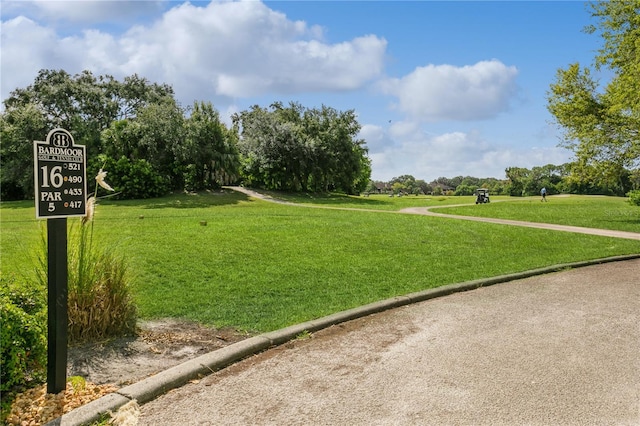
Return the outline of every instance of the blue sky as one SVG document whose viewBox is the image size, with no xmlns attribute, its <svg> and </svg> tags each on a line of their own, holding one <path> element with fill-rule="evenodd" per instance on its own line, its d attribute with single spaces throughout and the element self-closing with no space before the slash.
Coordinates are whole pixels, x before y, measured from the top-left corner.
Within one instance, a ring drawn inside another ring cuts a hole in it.
<svg viewBox="0 0 640 426">
<path fill-rule="evenodd" d="M 560 134 L 546 108 L 546 93 L 558 70 L 575 62 L 590 66 L 601 41 L 596 35 L 585 34 L 581 29 L 594 22 L 582 1 L 471 1 L 267 1 L 225 2 L 127 1 L 2 1 L 1 94 L 3 101 L 13 89 L 30 85 L 41 68 L 63 69 L 74 75 L 87 68 L 96 75 L 110 74 L 119 79 L 136 73 L 153 81 L 171 84 L 184 107 L 198 100 L 210 101 L 228 123 L 231 114 L 257 104 L 265 107 L 275 101 L 296 101 L 309 108 L 325 105 L 341 110 L 355 110 L 372 160 L 372 179 L 383 180 L 406 174 L 429 181 L 441 176 L 503 177 L 506 166 L 530 167 L 568 162 L 573 153 L 558 147 Z"/>
</svg>

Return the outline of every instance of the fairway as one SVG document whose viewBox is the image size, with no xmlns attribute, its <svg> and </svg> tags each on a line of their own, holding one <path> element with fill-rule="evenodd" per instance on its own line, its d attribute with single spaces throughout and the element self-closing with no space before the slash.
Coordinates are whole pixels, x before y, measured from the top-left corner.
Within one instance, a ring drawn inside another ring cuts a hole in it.
<svg viewBox="0 0 640 426">
<path fill-rule="evenodd" d="M 325 197 L 305 203 L 353 209 L 362 208 L 368 211 L 308 208 L 267 202 L 229 191 L 191 195 L 182 194 L 145 201 L 104 201 L 98 206 L 94 225 L 95 235 L 102 244 L 113 246 L 128 262 L 134 274 L 134 293 L 141 317 L 146 319 L 169 317 L 192 319 L 216 327 L 228 326 L 250 332 L 269 331 L 375 301 L 447 284 L 533 269 L 550 265 L 640 252 L 640 243 L 635 241 L 402 214 L 396 211 L 406 207 L 459 202 L 465 198 L 453 197 L 429 200 L 419 197 Z M 2 222 L 2 273 L 30 277 L 43 223 L 35 220 L 33 202 L 3 202 L 0 211 Z M 605 209 L 626 212 L 623 199 L 614 199 Z M 494 208 L 493 204 L 468 207 L 479 212 Z M 517 205 L 522 202 L 495 203 L 496 209 Z M 638 228 L 638 221 L 628 220 L 629 232 Z M 598 212 L 597 202 L 582 207 Z"/>
<path fill-rule="evenodd" d="M 455 214 L 516 220 L 566 225 L 633 232 L 640 233 L 640 208 L 630 205 L 625 199 L 617 197 L 561 195 L 547 197 L 548 202 L 541 202 L 539 197 L 529 197 L 515 200 L 511 199 L 507 202 L 495 202 L 488 204 L 476 206 L 452 207 L 437 209 L 439 213 Z"/>
<path fill-rule="evenodd" d="M 415 196 L 411 195 L 400 197 L 380 194 L 368 196 L 322 195 L 299 194 L 295 195 L 270 191 L 260 191 L 275 199 L 295 203 L 300 205 L 373 210 L 396 211 L 416 207 L 434 208 L 436 212 L 441 213 L 517 220 L 616 230 L 640 233 L 640 208 L 630 205 L 625 197 L 571 195 L 567 194 L 546 197 L 549 201 L 545 203 L 540 201 L 540 197 L 525 197 L 491 196 L 491 203 L 487 204 L 475 205 L 473 196 Z"/>
</svg>

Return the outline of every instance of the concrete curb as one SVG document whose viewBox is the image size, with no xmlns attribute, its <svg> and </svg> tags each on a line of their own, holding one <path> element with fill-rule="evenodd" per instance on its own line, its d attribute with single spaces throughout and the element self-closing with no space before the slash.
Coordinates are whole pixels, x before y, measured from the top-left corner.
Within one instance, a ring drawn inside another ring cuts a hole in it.
<svg viewBox="0 0 640 426">
<path fill-rule="evenodd" d="M 182 386 L 189 381 L 212 373 L 250 356 L 287 342 L 306 332 L 313 332 L 348 321 L 395 308 L 456 293 L 558 271 L 606 263 L 636 259 L 640 258 L 640 253 L 557 265 L 485 279 L 476 280 L 453 284 L 396 297 L 369 304 L 253 337 L 214 351 L 171 368 L 78 408 L 46 424 L 45 426 L 79 426 L 89 424 L 99 419 L 103 414 L 116 411 L 123 405 L 134 399 L 141 404 L 148 402 L 172 389 Z"/>
</svg>

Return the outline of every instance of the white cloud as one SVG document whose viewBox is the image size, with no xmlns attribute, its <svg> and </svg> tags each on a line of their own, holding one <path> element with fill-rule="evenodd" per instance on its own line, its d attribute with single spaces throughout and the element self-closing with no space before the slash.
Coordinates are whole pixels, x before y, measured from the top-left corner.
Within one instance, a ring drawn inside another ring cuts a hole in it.
<svg viewBox="0 0 640 426">
<path fill-rule="evenodd" d="M 389 129 L 389 133 L 392 138 L 401 140 L 421 132 L 421 128 L 419 123 L 415 121 L 402 121 L 398 122 L 394 122 Z"/>
<path fill-rule="evenodd" d="M 489 119 L 508 109 L 510 100 L 517 94 L 516 78 L 519 72 L 512 66 L 508 67 L 496 59 L 489 61 L 482 61 L 470 66 L 457 67 L 450 65 L 429 65 L 417 68 L 411 73 L 399 79 L 391 79 L 381 82 L 380 87 L 383 92 L 398 97 L 396 108 L 417 120 L 424 122 L 433 122 L 449 120 L 467 121 Z"/>
<path fill-rule="evenodd" d="M 63 61 L 50 47 L 58 42 L 57 35 L 51 30 L 40 26 L 31 20 L 23 17 L 19 17 L 2 23 L 1 34 L 2 56 L 1 67 L 1 89 L 2 99 L 6 98 L 11 90 L 26 86 L 32 82 L 38 70 L 45 67 L 58 68 L 63 65 Z"/>
<path fill-rule="evenodd" d="M 395 136 L 386 135 L 380 128 L 378 132 L 364 132 L 371 127 L 364 126 L 361 135 L 369 143 L 369 137 L 375 135 L 373 147 L 370 151 L 373 172 L 372 179 L 386 181 L 401 175 L 409 174 L 418 179 L 429 181 L 441 176 L 447 177 L 464 176 L 505 178 L 504 169 L 514 166 L 530 168 L 547 164 L 562 164 L 569 161 L 570 153 L 562 148 L 534 147 L 505 147 L 490 143 L 478 132 L 452 132 L 435 135 L 426 134 L 419 126 L 413 126 L 409 123 L 405 123 L 395 129 Z M 383 145 L 379 142 L 393 140 Z M 403 132 L 397 132 L 398 128 L 402 128 Z"/>
<path fill-rule="evenodd" d="M 394 143 L 389 135 L 382 126 L 367 124 L 362 126 L 360 131 L 358 137 L 366 141 L 366 144 L 370 154 L 384 151 L 384 150 Z"/>
<path fill-rule="evenodd" d="M 18 15 L 27 14 L 39 20 L 53 21 L 57 22 L 90 23 L 106 22 L 116 20 L 125 20 L 130 21 L 138 17 L 161 12 L 166 0 L 151 0 L 139 1 L 111 0 L 88 1 L 84 0 L 54 0 L 38 0 L 32 1 L 22 0 L 18 1 L 9 0 L 3 2 L 4 14 Z"/>
<path fill-rule="evenodd" d="M 2 23 L 2 99 L 6 98 L 9 91 L 30 84 L 40 68 L 63 68 L 72 75 L 86 69 L 96 74 L 110 74 L 118 78 L 136 73 L 153 81 L 171 84 L 182 104 L 190 104 L 193 100 L 231 99 L 271 93 L 282 94 L 321 91 L 341 91 L 359 89 L 381 74 L 387 42 L 375 36 L 365 36 L 333 44 L 323 42 L 321 28 L 299 21 L 289 20 L 284 14 L 273 11 L 261 2 L 212 2 L 203 7 L 184 3 L 164 13 L 160 19 L 148 26 L 135 26 L 120 35 L 113 35 L 93 29 L 65 37 L 29 19 L 27 28 L 23 18 L 16 18 Z M 53 13 L 53 7 L 77 8 L 80 2 L 52 2 L 57 6 L 38 5 Z M 85 2 L 94 5 L 102 2 Z"/>
</svg>

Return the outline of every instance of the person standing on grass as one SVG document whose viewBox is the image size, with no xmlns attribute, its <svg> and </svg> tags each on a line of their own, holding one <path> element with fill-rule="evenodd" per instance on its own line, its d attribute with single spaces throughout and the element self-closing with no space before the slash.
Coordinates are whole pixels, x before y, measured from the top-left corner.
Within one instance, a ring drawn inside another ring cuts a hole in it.
<svg viewBox="0 0 640 426">
<path fill-rule="evenodd" d="M 541 190 L 541 198 L 542 196 L 541 201 L 547 202 L 546 197 L 547 190 L 546 192 L 546 187 L 543 187 Z"/>
</svg>

